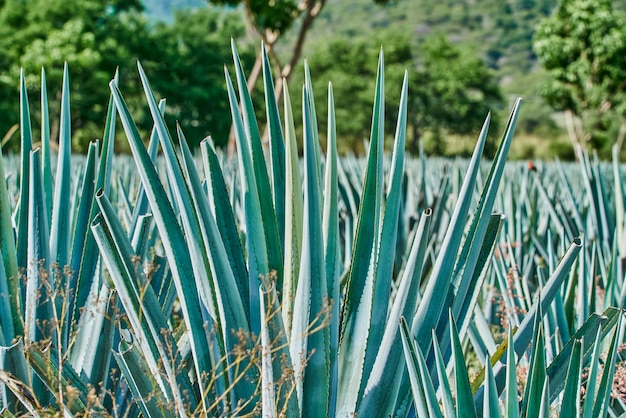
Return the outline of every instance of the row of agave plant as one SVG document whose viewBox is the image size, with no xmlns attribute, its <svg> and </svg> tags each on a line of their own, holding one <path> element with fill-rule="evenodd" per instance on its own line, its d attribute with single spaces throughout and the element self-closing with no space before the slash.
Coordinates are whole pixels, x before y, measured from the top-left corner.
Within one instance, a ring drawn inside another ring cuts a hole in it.
<svg viewBox="0 0 626 418">
<path fill-rule="evenodd" d="M 384 153 L 384 65 L 381 51 L 367 158 L 338 157 L 332 89 L 329 84 L 327 146 L 324 159 L 319 145 L 316 107 L 307 68 L 302 94 L 302 150 L 298 148 L 289 92 L 285 87 L 282 121 L 276 100 L 267 56 L 263 67 L 268 146 L 264 151 L 245 77 L 233 44 L 237 91 L 226 69 L 226 79 L 238 151 L 236 161 L 215 152 L 210 139 L 201 142 L 201 154 L 194 157 L 179 126 L 174 141 L 163 117 L 165 102 L 157 103 L 142 67 L 139 72 L 154 125 L 146 148 L 114 78 L 102 144 L 93 141 L 85 158 L 71 157 L 70 100 L 66 67 L 62 95 L 57 164 L 51 164 L 49 114 L 44 72 L 41 91 L 42 149 L 33 149 L 28 99 L 23 77 L 21 84 L 21 158 L 0 158 L 0 248 L 0 394 L 2 416 L 62 414 L 66 416 L 389 416 L 566 416 L 618 416 L 626 411 L 620 388 L 621 308 L 626 297 L 623 262 L 626 251 L 621 166 L 602 164 L 581 151 L 578 165 L 546 164 L 534 172 L 519 164 L 505 164 L 520 106 L 517 100 L 491 165 L 481 161 L 490 121 L 488 115 L 470 161 L 447 161 L 405 158 L 408 90 L 404 80 L 391 159 Z M 118 117 L 132 150 L 132 158 L 112 155 Z"/>
</svg>

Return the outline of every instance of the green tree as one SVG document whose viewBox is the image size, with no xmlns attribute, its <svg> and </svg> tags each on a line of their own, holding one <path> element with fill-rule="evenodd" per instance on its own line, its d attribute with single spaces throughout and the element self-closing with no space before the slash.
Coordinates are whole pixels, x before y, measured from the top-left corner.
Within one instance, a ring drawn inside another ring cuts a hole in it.
<svg viewBox="0 0 626 418">
<path fill-rule="evenodd" d="M 228 97 L 224 80 L 224 64 L 232 61 L 229 39 L 243 35 L 245 28 L 238 15 L 231 13 L 219 13 L 209 8 L 199 8 L 192 11 L 188 10 L 177 12 L 173 24 L 160 24 L 156 26 L 153 36 L 159 43 L 157 51 L 164 58 L 157 60 L 155 56 L 150 65 L 149 74 L 153 88 L 162 96 L 167 98 L 166 118 L 171 129 L 176 121 L 180 123 L 191 146 L 196 146 L 204 137 L 211 135 L 218 146 L 227 144 L 231 121 Z M 254 51 L 245 45 L 239 45 L 239 53 L 245 68 L 250 68 L 255 58 Z"/>
<path fill-rule="evenodd" d="M 384 39 L 386 98 L 386 117 L 387 131 L 392 132 L 395 127 L 404 69 L 408 70 L 409 82 L 408 118 L 413 150 L 417 150 L 417 144 L 427 132 L 432 140 L 432 151 L 440 154 L 445 151 L 445 134 L 469 135 L 477 133 L 489 110 L 497 110 L 502 104 L 502 99 L 496 79 L 482 61 L 466 48 L 454 46 L 443 36 L 432 36 L 427 38 L 418 50 L 413 49 L 407 36 L 399 34 L 392 34 Z M 344 149 L 359 150 L 364 138 L 369 138 L 377 57 L 381 43 L 379 40 L 359 41 L 337 37 L 330 42 L 315 45 L 309 61 L 317 102 L 324 103 L 328 81 L 332 81 L 336 106 L 338 138 Z M 294 76 L 291 84 L 295 86 L 302 82 L 302 76 Z M 318 112 L 321 123 L 325 123 L 325 112 Z"/>
<path fill-rule="evenodd" d="M 503 100 L 497 80 L 481 59 L 470 48 L 453 45 L 443 36 L 433 36 L 426 39 L 418 51 L 418 67 L 415 77 L 414 97 L 411 101 L 412 109 L 413 144 L 416 145 L 423 132 L 427 130 L 431 132 L 435 141 L 435 151 L 443 152 L 446 146 L 444 137 L 445 133 L 464 135 L 474 134 L 482 124 L 488 112 L 500 109 Z"/>
<path fill-rule="evenodd" d="M 626 75 L 626 23 L 622 15 L 613 9 L 612 0 L 559 0 L 553 15 L 539 23 L 534 39 L 534 48 L 542 65 L 551 76 L 551 80 L 544 86 L 542 94 L 545 99 L 554 109 L 564 111 L 570 138 L 574 144 L 599 148 L 614 142 L 609 138 L 615 130 L 615 120 L 623 124 L 623 116 L 626 109 L 625 83 Z"/>
<path fill-rule="evenodd" d="M 245 28 L 238 15 L 206 8 L 178 12 L 172 24 L 148 25 L 140 0 L 8 0 L 0 5 L 0 137 L 19 121 L 18 86 L 20 67 L 27 73 L 27 86 L 32 95 L 33 110 L 37 109 L 41 67 L 46 67 L 52 127 L 52 138 L 56 137 L 63 64 L 67 61 L 70 71 L 73 151 L 86 151 L 88 142 L 102 136 L 109 94 L 108 82 L 119 68 L 121 89 L 145 139 L 152 125 L 137 72 L 136 59 L 141 61 L 157 94 L 168 99 L 167 114 L 171 129 L 179 120 L 192 146 L 211 133 L 218 143 L 227 141 L 230 119 L 222 65 L 231 60 L 229 39 L 243 35 Z M 252 62 L 254 58 L 243 45 L 240 52 L 245 63 Z M 13 135 L 7 147 L 15 149 L 19 147 L 18 135 Z M 32 124 L 37 136 L 39 115 L 34 111 Z M 125 151 L 126 140 L 116 141 L 119 150 Z"/>
<path fill-rule="evenodd" d="M 83 151 L 89 141 L 101 136 L 109 93 L 108 82 L 119 65 L 122 71 L 122 80 L 126 81 L 126 73 L 134 67 L 134 58 L 140 55 L 148 34 L 141 14 L 141 2 L 136 0 L 7 0 L 0 6 L 0 92 L 3 98 L 0 102 L 0 130 L 5 132 L 18 121 L 18 85 L 20 68 L 24 68 L 27 77 L 27 85 L 31 91 L 39 91 L 41 67 L 46 67 L 52 115 L 57 114 L 62 71 L 64 60 L 69 64 L 71 77 L 74 150 Z M 10 147 L 15 148 L 20 145 L 16 137 L 11 140 Z M 56 128 L 53 124 L 53 139 Z M 33 120 L 35 129 L 37 123 Z"/>
</svg>

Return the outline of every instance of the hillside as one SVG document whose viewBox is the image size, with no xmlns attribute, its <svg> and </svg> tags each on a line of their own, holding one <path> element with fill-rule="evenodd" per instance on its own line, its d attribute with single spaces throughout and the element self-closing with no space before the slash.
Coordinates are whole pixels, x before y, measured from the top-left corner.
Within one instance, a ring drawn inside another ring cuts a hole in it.
<svg viewBox="0 0 626 418">
<path fill-rule="evenodd" d="M 494 73 L 498 80 L 503 93 L 510 103 L 518 96 L 524 97 L 524 111 L 520 120 L 518 132 L 527 136 L 520 154 L 553 154 L 557 149 L 549 150 L 544 137 L 558 138 L 567 142 L 561 114 L 556 114 L 544 103 L 539 93 L 545 75 L 539 66 L 532 48 L 532 39 L 536 24 L 551 13 L 558 0 L 394 0 L 383 6 L 375 4 L 373 0 L 329 0 L 309 32 L 303 50 L 302 58 L 311 57 L 318 46 L 332 38 L 342 37 L 356 42 L 372 37 L 384 44 L 390 42 L 399 33 L 408 35 L 412 43 L 417 46 L 429 35 L 443 34 L 454 44 L 474 51 Z M 206 0 L 144 0 L 149 16 L 153 19 L 167 20 L 177 8 L 203 6 Z M 297 25 L 276 45 L 278 54 L 286 61 L 297 32 Z M 620 12 L 626 11 L 626 0 L 614 1 L 614 8 Z"/>
<path fill-rule="evenodd" d="M 170 22 L 172 21 L 175 10 L 186 9 L 205 6 L 206 2 L 202 0 L 143 0 L 145 11 L 150 20 L 155 21 L 161 21 Z"/>
</svg>

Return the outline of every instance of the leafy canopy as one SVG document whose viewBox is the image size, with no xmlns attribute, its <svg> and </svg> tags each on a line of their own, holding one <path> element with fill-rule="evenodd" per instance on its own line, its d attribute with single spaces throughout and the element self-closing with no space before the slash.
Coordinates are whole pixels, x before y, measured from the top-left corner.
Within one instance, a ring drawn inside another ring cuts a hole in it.
<svg viewBox="0 0 626 418">
<path fill-rule="evenodd" d="M 542 65 L 547 71 L 552 79 L 543 87 L 542 95 L 553 108 L 565 111 L 571 116 L 570 127 L 570 134 L 574 142 L 580 142 L 583 146 L 589 143 L 594 147 L 599 147 L 611 141 L 607 136 L 614 127 L 616 118 L 620 122 L 626 110 L 625 82 L 626 74 L 626 22 L 623 16 L 613 9 L 612 0 L 559 0 L 553 15 L 539 23 L 534 40 L 534 48 Z"/>
</svg>

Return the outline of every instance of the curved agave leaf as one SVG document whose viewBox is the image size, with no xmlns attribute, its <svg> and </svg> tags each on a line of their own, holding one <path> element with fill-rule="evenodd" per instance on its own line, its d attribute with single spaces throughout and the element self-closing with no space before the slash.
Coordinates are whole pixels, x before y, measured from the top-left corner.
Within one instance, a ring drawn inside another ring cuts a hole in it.
<svg viewBox="0 0 626 418">
<path fill-rule="evenodd" d="M 174 401 L 178 413 L 184 415 L 187 408 L 194 409 L 196 402 L 192 397 L 195 393 L 186 373 L 179 373 L 183 368 L 177 345 L 173 338 L 151 286 L 142 286 L 131 258 L 132 248 L 106 196 L 99 193 L 97 199 L 101 212 L 91 225 L 98 245 L 133 330 L 153 377 L 165 392 L 167 398 Z M 163 381 L 161 366 L 165 369 L 167 381 Z"/>
<path fill-rule="evenodd" d="M 113 353 L 114 356 L 123 376 L 124 376 L 135 401 L 144 417 L 174 417 L 175 415 L 167 408 L 168 404 L 165 396 L 156 382 L 149 378 L 151 374 L 149 368 L 141 354 L 134 344 L 122 339 L 120 342 L 118 351 Z"/>
<path fill-rule="evenodd" d="M 136 162 L 139 175 L 144 186 L 172 273 L 186 326 L 190 333 L 192 351 L 197 374 L 201 376 L 211 369 L 210 356 L 210 350 L 205 336 L 204 319 L 202 315 L 197 314 L 202 311 L 200 303 L 198 290 L 194 278 L 194 270 L 190 259 L 189 251 L 168 198 L 142 142 L 136 127 L 121 94 L 113 81 L 110 87 Z"/>
</svg>

